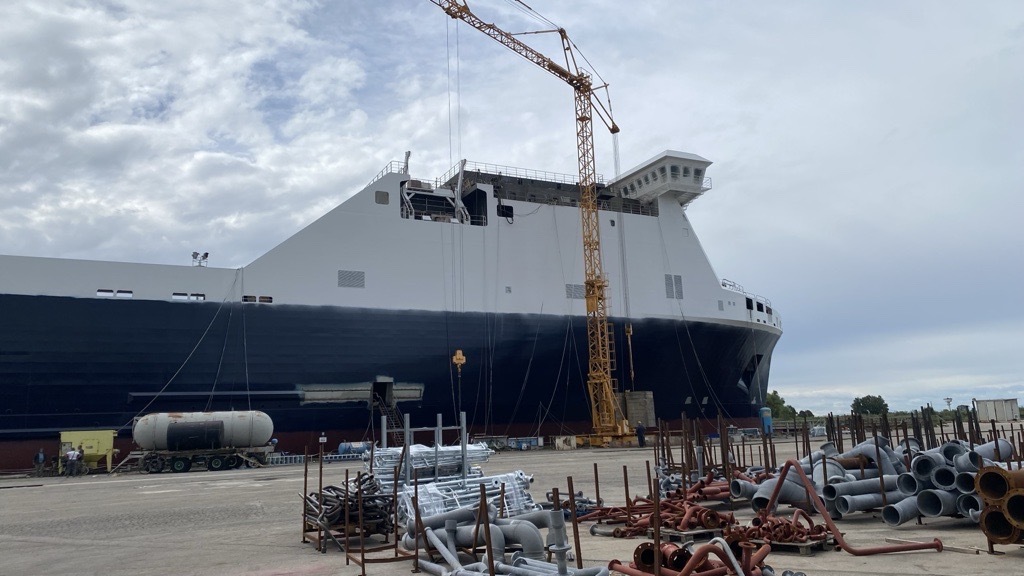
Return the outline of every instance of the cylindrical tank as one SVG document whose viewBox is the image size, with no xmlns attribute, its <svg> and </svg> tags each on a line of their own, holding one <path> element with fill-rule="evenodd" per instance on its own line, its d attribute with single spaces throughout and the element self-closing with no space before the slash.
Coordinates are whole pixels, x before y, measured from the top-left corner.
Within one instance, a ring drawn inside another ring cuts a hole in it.
<svg viewBox="0 0 1024 576">
<path fill-rule="evenodd" d="M 267 414 L 259 411 L 219 411 L 215 412 L 181 412 L 148 414 L 137 421 L 133 428 L 133 439 L 138 446 L 146 450 L 195 450 L 240 447 L 264 446 L 273 435 L 273 422 Z"/>
<path fill-rule="evenodd" d="M 773 431 L 772 412 L 770 407 L 765 406 L 759 409 L 759 414 L 762 424 L 762 432 L 766 435 L 771 435 Z"/>
<path fill-rule="evenodd" d="M 355 454 L 362 454 L 370 450 L 370 442 L 341 442 L 338 447 L 338 455 Z"/>
</svg>

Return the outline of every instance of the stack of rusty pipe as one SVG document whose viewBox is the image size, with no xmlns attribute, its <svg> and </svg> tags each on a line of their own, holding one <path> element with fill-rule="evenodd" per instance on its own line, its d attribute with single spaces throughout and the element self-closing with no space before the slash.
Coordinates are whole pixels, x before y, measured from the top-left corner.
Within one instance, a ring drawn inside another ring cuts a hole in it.
<svg viewBox="0 0 1024 576">
<path fill-rule="evenodd" d="M 726 501 L 730 496 L 730 489 L 729 482 L 725 479 L 716 479 L 713 471 L 705 477 L 700 479 L 688 488 L 684 489 L 681 485 L 667 490 L 665 482 L 659 483 L 662 499 L 683 499 L 690 502 L 707 501 L 707 500 Z"/>
<path fill-rule="evenodd" d="M 735 541 L 760 540 L 787 543 L 803 543 L 826 540 L 829 535 L 829 529 L 823 524 L 816 524 L 804 510 L 796 509 L 791 517 L 783 517 L 765 513 L 755 517 L 751 522 L 751 526 L 735 526 L 727 528 L 725 535 L 728 540 Z"/>
<path fill-rule="evenodd" d="M 984 504 L 978 519 L 982 530 L 991 542 L 997 544 L 1012 544 L 1024 542 L 1024 470 L 1007 470 L 999 466 L 992 465 L 981 468 L 975 478 L 977 492 Z"/>
<path fill-rule="evenodd" d="M 794 473 L 798 483 L 802 485 L 809 496 L 811 506 L 820 514 L 827 530 L 833 537 L 837 546 L 848 553 L 858 556 L 928 549 L 934 549 L 941 552 L 942 544 L 940 540 L 936 539 L 931 542 L 921 542 L 865 548 L 854 547 L 847 543 L 830 516 L 824 502 L 816 492 L 814 484 L 805 472 L 800 462 L 795 460 L 788 460 L 779 473 L 780 478 L 766 504 L 759 513 L 760 523 L 771 523 L 770 517 L 777 504 L 785 482 L 789 482 L 789 475 Z"/>
<path fill-rule="evenodd" d="M 659 515 L 661 528 L 682 531 L 701 529 L 715 529 L 736 523 L 733 513 L 723 513 L 704 507 L 693 500 L 694 495 L 703 487 L 701 482 L 682 494 L 673 493 L 660 501 Z M 625 507 L 599 507 L 579 516 L 578 521 L 601 520 L 608 524 L 623 524 L 609 530 L 592 530 L 592 534 L 609 534 L 618 537 L 631 537 L 644 534 L 650 529 L 655 510 L 655 503 L 651 499 L 636 497 L 630 501 L 630 505 Z"/>
<path fill-rule="evenodd" d="M 744 543 L 740 545 L 740 558 L 736 558 L 727 543 L 722 538 L 715 538 L 711 542 L 697 547 L 692 542 L 684 545 L 673 543 L 662 543 L 656 553 L 656 545 L 652 542 L 643 543 L 634 551 L 633 562 L 626 565 L 618 560 L 613 560 L 608 564 L 608 569 L 631 576 L 648 576 L 655 573 L 656 558 L 661 558 L 660 573 L 665 576 L 724 576 L 728 575 L 749 576 L 773 576 L 775 571 L 763 563 L 771 550 L 769 544 L 759 545 Z"/>
</svg>

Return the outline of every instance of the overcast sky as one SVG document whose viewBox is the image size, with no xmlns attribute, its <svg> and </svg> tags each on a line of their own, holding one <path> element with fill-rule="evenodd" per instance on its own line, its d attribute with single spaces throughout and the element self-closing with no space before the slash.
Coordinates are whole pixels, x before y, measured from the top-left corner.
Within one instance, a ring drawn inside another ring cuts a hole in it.
<svg viewBox="0 0 1024 576">
<path fill-rule="evenodd" d="M 733 2 L 529 0 L 531 7 L 566 29 L 610 87 L 624 170 L 668 148 L 709 157 L 714 188 L 687 211 L 718 274 L 770 299 L 783 318 L 785 332 L 773 358 L 771 385 L 798 409 L 845 412 L 856 395 L 881 394 L 895 410 L 981 398 L 1024 397 L 1024 13 L 1022 2 Z M 386 163 L 412 150 L 412 174 L 433 179 L 460 158 L 562 172 L 576 171 L 571 90 L 475 30 L 452 21 L 426 0 L 334 1 L 326 2 L 8 2 L 0 4 L 0 254 L 188 264 L 192 250 L 210 251 L 213 266 L 243 266 L 365 185 Z M 478 0 L 470 5 L 485 19 L 515 33 L 543 28 L 506 0 Z M 597 130 L 598 172 L 614 175 L 611 137 Z M 553 56 L 561 50 L 554 36 L 522 37 Z"/>
</svg>

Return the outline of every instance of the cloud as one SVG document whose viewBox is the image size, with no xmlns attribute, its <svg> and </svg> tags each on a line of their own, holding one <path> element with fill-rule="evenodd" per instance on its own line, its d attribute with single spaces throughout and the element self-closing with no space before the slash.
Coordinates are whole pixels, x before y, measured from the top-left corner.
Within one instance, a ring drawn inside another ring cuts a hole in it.
<svg viewBox="0 0 1024 576">
<path fill-rule="evenodd" d="M 1024 279 L 1021 263 L 1024 165 L 1024 108 L 1024 14 L 1010 1 L 968 7 L 949 2 L 928 11 L 888 3 L 839 5 L 819 2 L 699 4 L 664 0 L 629 6 L 606 0 L 587 5 L 537 0 L 530 5 L 569 31 L 590 69 L 609 82 L 624 170 L 664 149 L 689 150 L 711 159 L 714 188 L 687 210 L 717 273 L 771 299 L 787 329 L 772 362 L 772 384 L 797 407 L 842 408 L 863 391 L 882 391 L 892 407 L 914 407 L 932 396 L 1019 392 L 1020 379 L 1007 361 L 1024 345 L 1024 311 L 1014 300 Z M 186 264 L 192 250 L 210 251 L 215 266 L 243 266 L 362 187 L 384 164 L 410 150 L 414 175 L 430 179 L 443 173 L 460 158 L 559 172 L 576 170 L 573 94 L 562 82 L 422 0 L 384 3 L 331 2 L 122 4 L 114 2 L 10 3 L 0 6 L 6 32 L 0 36 L 0 253 Z M 517 32 L 551 27 L 509 2 L 477 5 L 482 17 Z M 597 128 L 597 171 L 611 178 L 615 166 L 610 135 Z M 557 35 L 521 36 L 560 59 Z"/>
</svg>

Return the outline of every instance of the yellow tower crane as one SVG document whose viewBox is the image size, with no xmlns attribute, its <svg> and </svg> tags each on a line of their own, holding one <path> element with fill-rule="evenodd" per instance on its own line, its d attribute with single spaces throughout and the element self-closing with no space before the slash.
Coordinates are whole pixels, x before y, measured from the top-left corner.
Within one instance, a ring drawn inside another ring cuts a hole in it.
<svg viewBox="0 0 1024 576">
<path fill-rule="evenodd" d="M 622 418 L 615 399 L 616 386 L 611 374 L 611 351 L 606 290 L 608 281 L 603 274 L 597 200 L 594 144 L 592 119 L 595 112 L 613 135 L 619 132 L 609 109 L 596 96 L 595 91 L 607 86 L 594 86 L 590 75 L 579 67 L 573 45 L 564 29 L 557 29 L 565 55 L 565 66 L 561 65 L 495 25 L 483 21 L 472 12 L 464 0 L 428 0 L 443 10 L 452 18 L 465 22 L 516 53 L 569 84 L 574 89 L 579 172 L 580 210 L 582 225 L 589 359 L 587 388 L 590 399 L 593 430 L 595 437 L 624 434 Z"/>
</svg>

